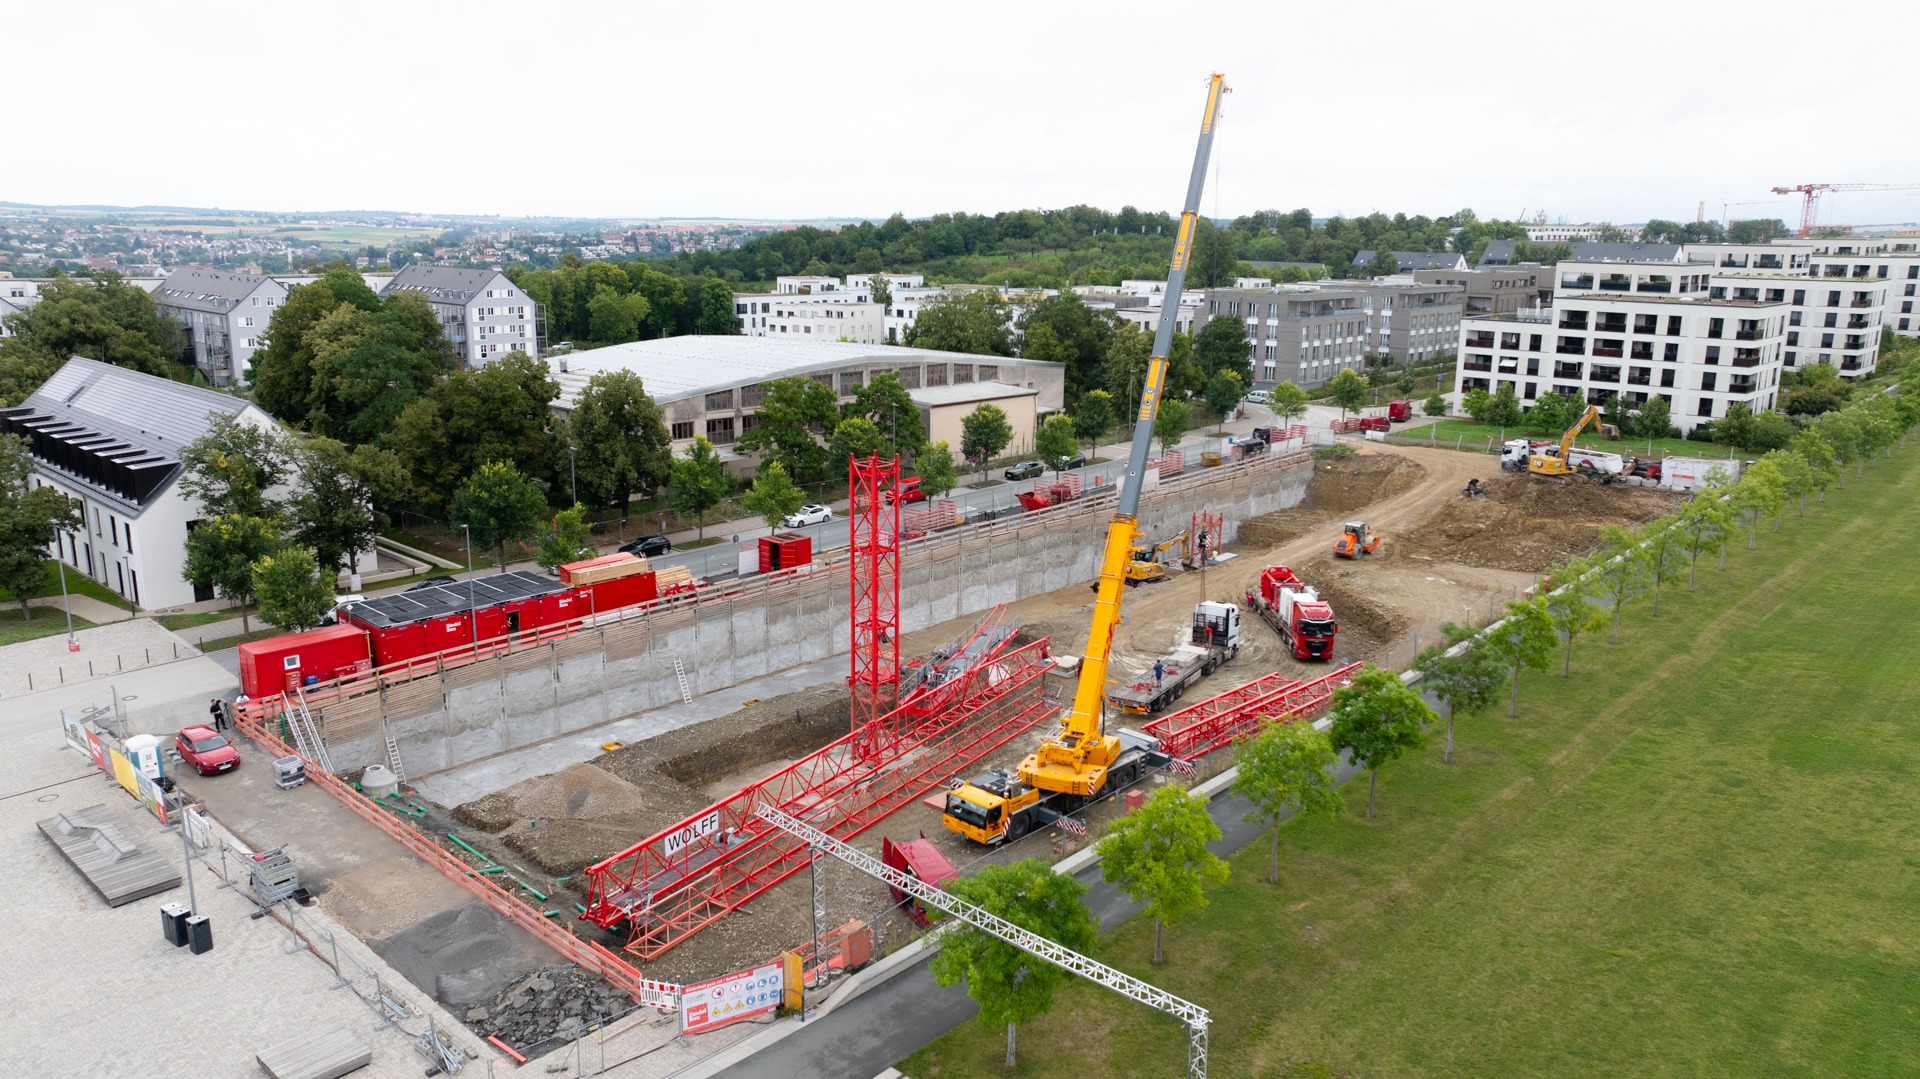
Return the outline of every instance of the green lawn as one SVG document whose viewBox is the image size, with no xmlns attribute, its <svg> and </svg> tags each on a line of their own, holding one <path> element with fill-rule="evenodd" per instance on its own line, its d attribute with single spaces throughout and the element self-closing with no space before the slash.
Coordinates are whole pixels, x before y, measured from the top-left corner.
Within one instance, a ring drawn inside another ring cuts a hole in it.
<svg viewBox="0 0 1920 1079">
<path fill-rule="evenodd" d="M 68 623 L 64 610 L 59 607 L 36 606 L 31 608 L 32 616 L 30 620 L 22 620 L 17 602 L 9 601 L 0 607 L 0 646 L 66 632 Z M 93 627 L 93 623 L 77 616 L 71 621 L 75 631 Z"/>
<path fill-rule="evenodd" d="M 70 594 L 84 595 L 124 608 L 127 601 L 104 586 L 97 583 L 72 566 L 67 566 L 65 574 L 66 589 Z M 44 596 L 57 596 L 61 594 L 61 578 L 58 562 L 48 558 L 44 563 L 44 582 L 38 591 L 33 592 L 29 598 Z M 0 588 L 0 605 L 14 600 L 13 594 L 5 588 Z"/>
<path fill-rule="evenodd" d="M 1426 441 L 1430 439 L 1442 445 L 1456 445 L 1466 449 L 1497 447 L 1504 439 L 1524 437 L 1538 441 L 1557 440 L 1559 433 L 1547 434 L 1524 428 L 1499 428 L 1468 419 L 1443 419 L 1437 423 L 1411 430 L 1398 431 L 1404 438 Z M 1725 457 L 1731 452 L 1736 456 L 1747 456 L 1725 445 L 1672 438 L 1652 440 L 1629 438 L 1618 441 L 1607 440 L 1592 432 L 1584 432 L 1576 441 L 1577 446 L 1632 456 L 1648 454 L 1650 444 L 1654 456 Z"/>
<path fill-rule="evenodd" d="M 1151 968 L 1152 925 L 1135 919 L 1103 940 L 1104 958 L 1213 1010 L 1213 1076 L 1920 1075 L 1920 912 L 1912 880 L 1920 862 L 1920 727 L 1910 721 L 1920 686 L 1915 552 L 1920 546 L 1920 452 L 1910 449 L 1771 532 L 1730 552 L 1725 572 L 1703 565 L 1697 594 L 1669 590 L 1657 620 L 1643 601 L 1627 609 L 1618 645 L 1599 634 L 1576 645 L 1573 678 L 1527 675 L 1519 714 L 1462 721 L 1454 766 L 1442 765 L 1437 745 L 1382 771 L 1380 817 L 1364 821 L 1365 784 L 1348 786 L 1348 816 L 1333 825 L 1283 829 L 1281 886 L 1265 885 L 1266 845 L 1258 842 L 1233 858 L 1233 877 L 1195 922 L 1168 930 L 1168 963 Z M 1170 1019 L 1080 983 L 1020 1035 L 1021 1075 L 1181 1075 L 1185 1037 Z M 1004 1033 L 971 1022 L 901 1065 L 915 1079 L 1000 1075 Z"/>
<path fill-rule="evenodd" d="M 197 627 L 230 619 L 238 621 L 240 614 L 237 609 L 231 611 L 197 612 L 159 616 L 155 619 L 163 627 L 169 630 L 179 630 Z"/>
</svg>

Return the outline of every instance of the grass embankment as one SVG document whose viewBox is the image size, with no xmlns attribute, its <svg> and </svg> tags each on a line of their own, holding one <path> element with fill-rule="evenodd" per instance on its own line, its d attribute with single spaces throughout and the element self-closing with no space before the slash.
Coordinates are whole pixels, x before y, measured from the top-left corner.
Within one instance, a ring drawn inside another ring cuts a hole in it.
<svg viewBox="0 0 1920 1079">
<path fill-rule="evenodd" d="M 1363 819 L 1365 784 L 1349 784 L 1347 815 L 1332 825 L 1283 829 L 1281 885 L 1266 886 L 1264 841 L 1233 856 L 1233 877 L 1196 921 L 1168 930 L 1168 963 L 1151 967 L 1152 924 L 1137 918 L 1103 940 L 1104 958 L 1213 1010 L 1211 1073 L 1219 1076 L 1920 1075 L 1920 911 L 1911 887 L 1920 856 L 1920 727 L 1911 722 L 1920 650 L 1920 450 L 1909 448 L 1774 533 L 1762 529 L 1757 552 L 1738 541 L 1724 571 L 1702 565 L 1696 594 L 1668 590 L 1656 620 L 1644 600 L 1627 609 L 1617 645 L 1600 633 L 1576 643 L 1573 677 L 1527 674 L 1519 712 L 1462 721 L 1455 765 L 1442 765 L 1437 744 L 1382 772 L 1380 816 Z M 1020 1075 L 1180 1075 L 1185 1038 L 1173 1021 L 1082 983 L 1020 1035 Z M 902 1065 L 916 1079 L 999 1076 L 1004 1033 L 970 1022 Z"/>
<path fill-rule="evenodd" d="M 17 602 L 9 601 L 0 608 L 0 646 L 66 633 L 68 622 L 64 610 L 57 606 L 35 606 L 30 608 L 32 619 L 22 620 Z M 91 628 L 96 624 L 75 615 L 71 622 L 75 631 Z"/>
<path fill-rule="evenodd" d="M 1424 442 L 1430 439 L 1443 447 L 1458 445 L 1467 449 L 1483 451 L 1498 447 L 1504 440 L 1522 437 L 1537 441 L 1557 441 L 1560 433 L 1545 434 L 1525 428 L 1502 428 L 1467 419 L 1446 419 L 1410 431 L 1396 431 L 1404 437 Z M 1615 441 L 1584 431 L 1575 443 L 1579 447 L 1631 456 L 1649 456 L 1662 456 L 1720 458 L 1729 456 L 1755 458 L 1758 454 L 1744 453 L 1725 445 L 1674 438 L 1655 439 L 1631 438 Z"/>
<path fill-rule="evenodd" d="M 71 594 L 83 595 L 124 608 L 128 601 L 96 582 L 74 567 L 68 565 L 64 575 L 66 591 Z M 59 564 L 54 559 L 48 559 L 43 562 L 44 573 L 43 582 L 38 589 L 30 593 L 29 598 L 61 595 L 61 577 Z M 18 602 L 10 590 L 0 587 L 0 604 Z"/>
</svg>

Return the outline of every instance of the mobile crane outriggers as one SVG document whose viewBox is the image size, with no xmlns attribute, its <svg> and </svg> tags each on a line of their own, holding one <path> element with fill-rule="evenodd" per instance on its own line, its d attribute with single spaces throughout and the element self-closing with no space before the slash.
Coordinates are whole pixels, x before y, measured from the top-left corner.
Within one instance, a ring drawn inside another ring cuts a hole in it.
<svg viewBox="0 0 1920 1079">
<path fill-rule="evenodd" d="M 1072 705 L 1056 732 L 1042 740 L 1036 752 L 1020 762 L 1016 777 L 994 772 L 978 777 L 982 782 L 964 783 L 949 794 L 943 823 L 950 829 L 983 842 L 1018 837 L 1137 778 L 1147 762 L 1147 751 L 1103 730 L 1102 718 L 1112 638 L 1120 622 L 1121 599 L 1140 533 L 1137 512 L 1154 426 L 1165 383 L 1178 305 L 1195 236 L 1202 189 L 1221 100 L 1227 90 L 1222 73 L 1210 75 L 1200 134 L 1171 262 L 1166 290 L 1136 419 L 1128 466 L 1100 560 L 1094 612 Z"/>
</svg>

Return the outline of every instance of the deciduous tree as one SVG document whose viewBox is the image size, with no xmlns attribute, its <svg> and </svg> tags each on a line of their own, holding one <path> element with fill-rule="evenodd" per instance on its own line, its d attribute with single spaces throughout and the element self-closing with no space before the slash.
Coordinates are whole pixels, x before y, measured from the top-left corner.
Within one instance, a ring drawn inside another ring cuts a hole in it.
<svg viewBox="0 0 1920 1079">
<path fill-rule="evenodd" d="M 695 516 L 698 537 L 704 538 L 704 513 L 721 503 L 732 490 L 732 482 L 718 453 L 704 435 L 697 435 L 686 456 L 673 459 L 670 467 L 669 502 L 677 512 Z"/>
<path fill-rule="evenodd" d="M 768 463 L 779 462 L 790 477 L 806 480 L 824 478 L 828 454 L 821 438 L 831 436 L 840 416 L 833 390 L 802 376 L 769 383 L 758 411 L 759 424 L 736 439 L 737 450 L 761 454 L 763 470 Z"/>
<path fill-rule="evenodd" d="M 1451 764 L 1455 718 L 1463 712 L 1470 716 L 1482 713 L 1491 705 L 1500 682 L 1505 680 L 1507 669 L 1501 656 L 1472 626 L 1447 622 L 1440 625 L 1441 643 L 1423 650 L 1413 664 L 1423 675 L 1419 686 L 1447 706 L 1447 728 L 1443 761 Z"/>
<path fill-rule="evenodd" d="M 942 987 L 965 981 L 968 993 L 979 1005 L 982 1023 L 1007 1027 L 1006 1067 L 1014 1067 L 1017 1026 L 1050 1011 L 1054 990 L 1073 979 L 1072 973 L 1036 958 L 994 935 L 960 922 L 943 931 L 940 949 L 928 965 Z M 987 864 L 971 876 L 953 878 L 942 885 L 949 893 L 1038 936 L 1085 955 L 1097 941 L 1098 924 L 1082 899 L 1087 887 L 1068 874 L 1058 873 L 1034 858 L 1003 865 Z"/>
<path fill-rule="evenodd" d="M 1369 667 L 1355 674 L 1351 683 L 1334 691 L 1332 702 L 1332 723 L 1328 733 L 1331 744 L 1336 751 L 1348 751 L 1357 765 L 1369 771 L 1368 818 L 1374 815 L 1378 768 L 1425 743 L 1425 726 L 1438 719 L 1430 707 L 1392 671 Z"/>
<path fill-rule="evenodd" d="M 452 492 L 485 461 L 509 462 L 524 476 L 544 475 L 552 468 L 556 423 L 550 407 L 560 391 L 543 362 L 518 352 L 511 352 L 479 369 L 455 372 L 403 410 L 392 433 L 381 442 L 398 453 L 408 464 L 416 486 L 415 497 L 430 505 L 445 505 Z M 593 462 L 582 459 L 581 464 L 591 470 Z"/>
<path fill-rule="evenodd" d="M 1166 453 L 1183 438 L 1191 422 L 1191 408 L 1185 401 L 1173 400 L 1162 400 L 1154 419 L 1153 432 L 1160 442 L 1162 455 Z"/>
<path fill-rule="evenodd" d="M 944 293 L 927 301 L 906 333 L 905 344 L 915 347 L 954 352 L 996 355 L 1013 355 L 1013 339 L 1008 308 L 995 290 L 980 289 L 957 293 Z"/>
<path fill-rule="evenodd" d="M 470 529 L 473 543 L 496 547 L 497 563 L 503 570 L 507 567 L 506 543 L 530 537 L 539 527 L 546 515 L 546 499 L 537 486 L 509 462 L 494 461 L 482 464 L 454 493 L 451 504 L 452 520 Z"/>
<path fill-rule="evenodd" d="M 277 526 L 268 520 L 240 515 L 223 515 L 204 520 L 188 532 L 183 577 L 198 588 L 214 587 L 231 602 L 242 607 L 243 632 L 251 632 L 245 606 L 254 593 L 253 564 L 283 547 Z"/>
<path fill-rule="evenodd" d="M 1599 535 L 1603 547 L 1593 560 L 1593 577 L 1596 594 L 1612 607 L 1612 641 L 1617 643 L 1621 613 L 1625 605 L 1645 593 L 1650 581 L 1650 574 L 1640 536 L 1637 532 L 1615 525 L 1603 525 Z"/>
<path fill-rule="evenodd" d="M 793 485 L 784 467 L 777 461 L 770 461 L 764 465 L 755 481 L 742 499 L 747 509 L 759 515 L 771 530 L 778 530 L 785 518 L 796 512 L 804 502 L 804 492 Z"/>
<path fill-rule="evenodd" d="M 1787 499 L 1786 481 L 1775 461 L 1763 458 L 1747 467 L 1739 482 L 1731 489 L 1732 503 L 1737 513 L 1744 517 L 1749 528 L 1749 550 L 1754 548 L 1758 522 L 1762 517 L 1778 514 Z"/>
<path fill-rule="evenodd" d="M 237 515 L 273 518 L 280 508 L 270 500 L 268 490 L 283 483 L 290 471 L 289 448 L 282 434 L 271 426 L 253 424 L 231 415 L 210 412 L 207 433 L 181 449 L 182 474 L 179 481 L 182 492 L 199 502 L 208 516 Z"/>
<path fill-rule="evenodd" d="M 1326 735 L 1305 722 L 1291 723 L 1267 722 L 1259 733 L 1239 747 L 1235 757 L 1236 775 L 1231 789 L 1254 806 L 1245 818 L 1248 822 L 1264 820 L 1272 830 L 1269 883 L 1278 884 L 1279 827 L 1283 819 L 1329 819 L 1337 815 L 1342 802 L 1334 789 L 1332 772 L 1338 759 Z"/>
<path fill-rule="evenodd" d="M 1206 847 L 1223 834 L 1207 812 L 1208 800 L 1176 785 L 1167 785 L 1149 795 L 1142 808 L 1118 819 L 1095 847 L 1102 860 L 1103 880 L 1119 885 L 1133 901 L 1146 903 L 1143 913 L 1155 918 L 1155 964 L 1161 963 L 1163 928 L 1207 907 L 1206 888 L 1226 882 L 1229 867 Z"/>
<path fill-rule="evenodd" d="M 1549 667 L 1552 653 L 1559 646 L 1553 620 L 1543 597 L 1536 595 L 1524 600 L 1509 602 L 1503 619 L 1487 631 L 1486 642 L 1493 652 L 1511 671 L 1511 690 L 1508 716 L 1517 712 L 1518 681 L 1523 666 L 1543 672 Z"/>
<path fill-rule="evenodd" d="M 0 434 L 0 588 L 4 588 L 20 603 L 23 620 L 32 618 L 28 600 L 39 593 L 45 582 L 46 547 L 54 542 L 57 530 L 83 529 L 85 524 L 80 501 L 64 496 L 58 489 L 45 485 L 29 488 L 36 467 L 24 437 Z"/>
<path fill-rule="evenodd" d="M 1492 395 L 1484 418 L 1485 422 L 1505 428 L 1519 427 L 1522 419 L 1522 414 L 1512 384 L 1502 383 L 1499 389 Z"/>
<path fill-rule="evenodd" d="M 1430 417 L 1445 417 L 1447 410 L 1447 406 L 1443 395 L 1439 393 L 1434 393 L 1427 398 L 1423 406 L 1423 413 Z"/>
<path fill-rule="evenodd" d="M 1676 516 L 1674 527 L 1681 532 L 1681 543 L 1688 560 L 1688 590 L 1693 592 L 1699 555 L 1722 551 L 1734 525 L 1733 508 L 1723 499 L 1725 492 L 1709 488 L 1695 494 Z"/>
<path fill-rule="evenodd" d="M 318 564 L 331 573 L 352 569 L 351 556 L 371 548 L 388 519 L 382 509 L 403 499 L 408 487 L 407 470 L 396 454 L 372 445 L 358 445 L 351 450 L 334 439 L 315 437 L 295 443 L 290 457 L 298 476 L 286 505 L 287 522 L 295 544 L 311 550 Z"/>
<path fill-rule="evenodd" d="M 1063 413 L 1053 413 L 1042 423 L 1035 436 L 1035 448 L 1038 456 L 1049 468 L 1059 474 L 1079 450 L 1072 419 Z"/>
<path fill-rule="evenodd" d="M 933 444 L 922 454 L 917 462 L 922 491 L 930 498 L 936 498 L 952 490 L 958 482 L 951 450 L 947 442 L 941 441 Z"/>
<path fill-rule="evenodd" d="M 546 531 L 542 536 L 535 562 L 545 569 L 552 570 L 561 565 L 597 556 L 598 549 L 591 539 L 591 524 L 586 520 L 584 507 L 577 503 L 555 513 Z"/>
<path fill-rule="evenodd" d="M 291 632 L 299 632 L 318 626 L 335 605 L 333 582 L 330 574 L 323 576 L 311 551 L 295 546 L 280 549 L 253 562 L 251 590 L 258 599 L 258 612 L 266 623 Z"/>
<path fill-rule="evenodd" d="M 184 342 L 177 324 L 160 316 L 145 289 L 123 282 L 117 274 L 104 274 L 94 279 L 79 279 L 58 275 L 39 286 L 40 301 L 7 318 L 11 335 L 0 339 L 0 405 L 13 405 L 24 399 L 74 355 L 154 375 L 165 375 L 169 362 L 181 356 Z"/>
<path fill-rule="evenodd" d="M 1598 628 L 1605 623 L 1605 614 L 1589 601 L 1596 591 L 1596 582 L 1590 572 L 1593 568 L 1590 559 L 1576 557 L 1552 569 L 1548 574 L 1550 590 L 1543 599 L 1554 628 L 1566 642 L 1562 677 L 1570 676 L 1570 663 L 1575 638 Z"/>
<path fill-rule="evenodd" d="M 1284 381 L 1277 384 L 1268 391 L 1266 406 L 1281 425 L 1289 425 L 1307 413 L 1309 399 L 1306 391 L 1291 381 Z"/>
<path fill-rule="evenodd" d="M 633 495 L 650 496 L 668 482 L 671 463 L 671 443 L 662 408 L 648 395 L 641 377 L 629 371 L 604 371 L 593 375 L 578 397 L 569 418 L 580 482 L 590 503 L 620 510 L 624 520 Z"/>
<path fill-rule="evenodd" d="M 1363 407 L 1367 398 L 1368 385 L 1366 379 L 1351 369 L 1343 369 L 1334 376 L 1327 385 L 1329 396 L 1342 410 L 1342 419 L 1351 411 L 1357 411 Z"/>
<path fill-rule="evenodd" d="M 1005 448 L 1012 439 L 1012 429 L 1003 410 L 989 403 L 983 403 L 962 419 L 962 454 L 981 467 L 983 483 L 988 462 Z"/>
<path fill-rule="evenodd" d="M 830 470 L 837 474 L 845 471 L 850 458 L 866 459 L 869 455 L 892 456 L 891 445 L 884 432 L 863 416 L 842 418 L 836 427 L 828 448 Z"/>
<path fill-rule="evenodd" d="M 1077 437 L 1088 442 L 1090 456 L 1097 448 L 1099 439 L 1111 429 L 1117 418 L 1113 396 L 1103 389 L 1092 389 L 1082 394 L 1073 416 L 1074 431 Z"/>
<path fill-rule="evenodd" d="M 925 446 L 926 432 L 920 409 L 894 372 L 882 372 L 872 376 L 865 384 L 855 389 L 852 398 L 840 409 L 842 420 L 858 417 L 869 421 L 885 438 L 885 445 L 878 451 L 883 457 L 900 456 L 904 461 L 919 453 Z"/>
<path fill-rule="evenodd" d="M 1193 360 L 1204 383 L 1221 371 L 1232 371 L 1240 376 L 1244 386 L 1252 383 L 1251 343 L 1244 323 L 1238 317 L 1216 317 L 1211 319 L 1195 333 L 1193 343 Z"/>
<path fill-rule="evenodd" d="M 1207 384 L 1205 392 L 1205 401 L 1209 409 L 1219 414 L 1223 423 L 1226 415 L 1244 396 L 1245 388 L 1238 373 L 1224 370 L 1215 374 Z"/>
</svg>

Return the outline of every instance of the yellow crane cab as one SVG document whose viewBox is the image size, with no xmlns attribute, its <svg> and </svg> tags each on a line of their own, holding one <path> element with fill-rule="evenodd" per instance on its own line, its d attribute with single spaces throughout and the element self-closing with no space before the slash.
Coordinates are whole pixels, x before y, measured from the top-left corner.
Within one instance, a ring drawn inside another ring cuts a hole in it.
<svg viewBox="0 0 1920 1079">
<path fill-rule="evenodd" d="M 1379 534 L 1370 532 L 1364 522 L 1351 521 L 1344 524 L 1342 533 L 1334 545 L 1333 552 L 1336 556 L 1347 558 L 1355 558 L 1376 553 L 1382 542 L 1382 538 Z"/>
</svg>

